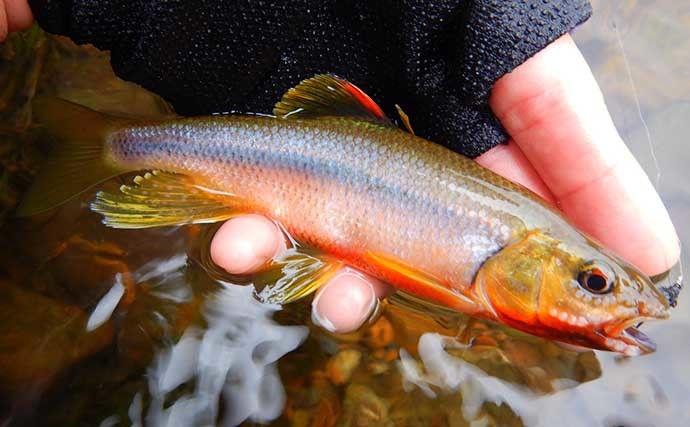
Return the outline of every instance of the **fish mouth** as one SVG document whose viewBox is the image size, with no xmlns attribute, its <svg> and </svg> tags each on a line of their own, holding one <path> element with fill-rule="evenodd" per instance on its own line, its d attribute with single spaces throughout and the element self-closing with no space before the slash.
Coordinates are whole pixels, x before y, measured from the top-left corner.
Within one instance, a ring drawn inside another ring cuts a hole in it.
<svg viewBox="0 0 690 427">
<path fill-rule="evenodd" d="M 647 335 L 642 332 L 635 326 L 632 326 L 627 328 L 621 333 L 620 337 L 624 340 L 630 344 L 635 345 L 644 353 L 653 353 L 656 349 L 656 345 Z"/>
<path fill-rule="evenodd" d="M 653 353 L 656 349 L 656 344 L 645 334 L 639 330 L 639 326 L 648 318 L 634 318 L 618 324 L 611 328 L 603 334 L 605 347 L 609 350 L 619 352 L 628 356 Z"/>
</svg>

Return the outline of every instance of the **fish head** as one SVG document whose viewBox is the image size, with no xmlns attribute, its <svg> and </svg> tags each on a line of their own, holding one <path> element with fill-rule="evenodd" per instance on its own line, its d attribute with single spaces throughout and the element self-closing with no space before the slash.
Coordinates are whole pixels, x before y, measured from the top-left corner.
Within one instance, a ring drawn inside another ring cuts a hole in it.
<svg viewBox="0 0 690 427">
<path fill-rule="evenodd" d="M 535 230 L 519 241 L 503 249 L 486 261 L 477 274 L 475 289 L 480 292 L 480 298 L 497 319 L 526 332 L 577 345 L 619 352 L 629 355 L 654 352 L 655 344 L 636 327 L 643 321 L 668 317 L 668 303 L 665 297 L 646 276 L 631 265 L 600 247 L 586 237 L 573 243 L 567 243 Z"/>
</svg>

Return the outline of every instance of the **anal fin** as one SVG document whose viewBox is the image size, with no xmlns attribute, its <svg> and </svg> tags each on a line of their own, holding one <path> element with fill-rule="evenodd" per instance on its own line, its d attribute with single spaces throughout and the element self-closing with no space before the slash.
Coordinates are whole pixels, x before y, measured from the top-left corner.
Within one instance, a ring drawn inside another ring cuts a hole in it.
<svg viewBox="0 0 690 427">
<path fill-rule="evenodd" d="M 103 223 L 109 227 L 131 229 L 199 223 L 209 223 L 229 219 L 237 214 L 238 199 L 231 195 L 220 195 L 200 187 L 189 176 L 158 171 L 154 171 L 141 176 L 134 177 L 134 185 L 124 185 L 120 187 L 120 193 L 116 194 L 99 191 L 90 206 L 93 211 L 103 215 Z"/>
<path fill-rule="evenodd" d="M 411 294 L 437 302 L 449 308 L 469 314 L 481 312 L 481 306 L 464 295 L 450 289 L 443 285 L 441 281 L 432 275 L 413 266 L 395 257 L 369 251 L 364 258 L 379 270 L 386 280 L 395 286 Z"/>
</svg>

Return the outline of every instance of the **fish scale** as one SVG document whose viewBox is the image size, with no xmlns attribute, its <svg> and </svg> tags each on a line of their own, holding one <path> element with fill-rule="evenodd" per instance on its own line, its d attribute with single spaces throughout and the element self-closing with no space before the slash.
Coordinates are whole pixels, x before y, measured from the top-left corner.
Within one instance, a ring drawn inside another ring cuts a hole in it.
<svg viewBox="0 0 690 427">
<path fill-rule="evenodd" d="M 362 257 L 367 249 L 389 253 L 406 260 L 443 279 L 453 287 L 468 286 L 481 263 L 525 230 L 525 222 L 514 214 L 503 211 L 495 201 L 525 203 L 525 200 L 513 200 L 466 178 L 466 173 L 476 173 L 475 163 L 449 156 L 445 150 L 420 138 L 389 128 L 341 118 L 325 119 L 318 122 L 303 120 L 277 120 L 248 116 L 215 116 L 201 119 L 184 119 L 177 123 L 143 125 L 116 131 L 107 142 L 108 153 L 120 165 L 127 168 L 153 168 L 192 175 L 201 185 L 241 196 L 257 211 L 274 217 L 298 240 L 339 255 L 348 255 L 351 263 L 366 270 L 367 266 Z"/>
</svg>

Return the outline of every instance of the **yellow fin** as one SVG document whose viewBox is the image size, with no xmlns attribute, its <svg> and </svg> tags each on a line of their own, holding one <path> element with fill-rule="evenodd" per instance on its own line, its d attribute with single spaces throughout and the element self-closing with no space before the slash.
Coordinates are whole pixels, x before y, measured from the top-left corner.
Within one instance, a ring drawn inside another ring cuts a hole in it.
<svg viewBox="0 0 690 427">
<path fill-rule="evenodd" d="M 441 280 L 393 256 L 371 252 L 368 252 L 365 257 L 367 261 L 377 268 L 385 279 L 398 288 L 418 297 L 432 300 L 450 308 L 470 314 L 481 311 L 481 305 L 466 296 L 444 285 Z"/>
<path fill-rule="evenodd" d="M 298 300 L 311 294 L 332 278 L 343 264 L 339 261 L 329 259 L 320 253 L 297 247 L 290 249 L 278 259 L 274 260 L 274 265 L 258 274 L 255 282 L 267 283 L 258 296 L 264 302 L 282 304 Z"/>
<path fill-rule="evenodd" d="M 416 313 L 433 318 L 440 326 L 447 329 L 451 329 L 466 321 L 467 315 L 451 309 L 434 301 L 418 297 L 408 292 L 399 290 L 387 297 L 389 304 L 407 311 Z"/>
<path fill-rule="evenodd" d="M 415 135 L 415 133 L 412 127 L 410 122 L 409 117 L 398 104 L 395 104 L 396 109 L 401 120 L 406 129 L 413 135 Z"/>
<path fill-rule="evenodd" d="M 47 128 L 50 133 L 58 139 L 41 167 L 33 185 L 25 195 L 17 211 L 18 216 L 29 216 L 56 207 L 97 184 L 127 171 L 107 161 L 103 153 L 103 147 L 108 132 L 131 121 L 125 119 L 106 115 L 64 100 L 53 98 L 41 98 L 34 101 L 33 110 L 39 122 Z"/>
<path fill-rule="evenodd" d="M 393 125 L 378 105 L 360 89 L 352 83 L 333 75 L 323 74 L 305 80 L 284 94 L 281 100 L 275 106 L 273 111 L 276 116 L 282 118 L 291 118 L 304 119 L 334 116 L 349 117 L 393 127 Z"/>
<path fill-rule="evenodd" d="M 217 222 L 235 216 L 238 212 L 232 207 L 238 204 L 237 198 L 204 188 L 194 183 L 192 179 L 186 175 L 155 171 L 134 178 L 134 185 L 129 186 L 125 185 L 121 186 L 119 195 L 101 191 L 97 193 L 96 198 L 90 206 L 93 211 L 101 214 L 105 225 L 115 228 L 142 228 L 188 224 Z"/>
</svg>

